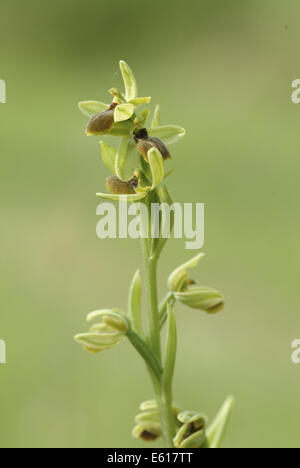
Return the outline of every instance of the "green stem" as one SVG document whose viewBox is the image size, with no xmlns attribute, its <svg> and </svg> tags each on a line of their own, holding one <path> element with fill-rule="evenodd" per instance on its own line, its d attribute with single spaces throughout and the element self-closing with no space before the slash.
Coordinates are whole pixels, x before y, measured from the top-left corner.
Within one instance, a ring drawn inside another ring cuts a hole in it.
<svg viewBox="0 0 300 468">
<path fill-rule="evenodd" d="M 145 279 L 149 318 L 149 346 L 161 364 L 161 347 L 160 324 L 160 317 L 158 301 L 157 276 L 157 265 L 158 261 L 156 256 L 150 251 L 151 240 L 149 235 L 149 239 L 142 239 L 142 245 L 145 275 Z M 165 387 L 162 376 L 158 377 L 152 370 L 148 368 L 153 384 L 156 396 L 158 407 L 160 413 L 163 432 L 166 445 L 169 449 L 174 447 L 173 440 L 175 433 L 175 421 L 172 406 L 172 395 L 170 389 Z M 151 233 L 151 212 L 150 199 L 147 197 L 146 205 L 148 210 L 149 228 L 149 233 Z"/>
</svg>

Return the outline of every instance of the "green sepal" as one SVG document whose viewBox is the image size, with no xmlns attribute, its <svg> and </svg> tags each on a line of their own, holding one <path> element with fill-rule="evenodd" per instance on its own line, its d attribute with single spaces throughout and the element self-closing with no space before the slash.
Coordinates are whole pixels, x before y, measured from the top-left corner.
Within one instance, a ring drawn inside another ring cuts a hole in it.
<svg viewBox="0 0 300 468">
<path fill-rule="evenodd" d="M 153 147 L 148 151 L 148 160 L 150 165 L 152 176 L 152 185 L 151 189 L 154 190 L 162 181 L 164 177 L 164 163 L 163 158 L 160 152 L 157 148 Z"/>
<path fill-rule="evenodd" d="M 137 83 L 134 75 L 131 69 L 128 64 L 124 61 L 120 60 L 120 68 L 122 75 L 124 83 L 125 89 L 125 98 L 127 102 L 129 102 L 137 97 Z"/>
<path fill-rule="evenodd" d="M 161 126 L 160 108 L 159 104 L 158 106 L 157 104 L 154 111 L 153 120 L 152 118 L 151 128 L 153 129 Z"/>
<path fill-rule="evenodd" d="M 184 128 L 179 126 L 173 125 L 163 125 L 165 126 L 161 126 L 149 129 L 149 136 L 161 139 L 167 145 L 171 145 L 169 144 L 175 143 L 185 136 L 186 132 Z"/>
<path fill-rule="evenodd" d="M 98 101 L 94 101 L 90 100 L 92 101 L 83 101 L 78 103 L 78 106 L 81 112 L 86 116 L 90 118 L 97 114 L 105 111 L 109 109 L 110 105 Z"/>
<path fill-rule="evenodd" d="M 140 166 L 140 158 L 135 149 L 134 141 L 129 137 L 124 137 L 121 141 L 118 151 L 115 163 L 115 171 L 117 175 L 122 181 L 126 182 L 130 180 L 134 177 L 135 172 Z"/>
<path fill-rule="evenodd" d="M 113 147 L 109 145 L 102 141 L 100 141 L 101 150 L 102 158 L 104 164 L 114 175 L 115 173 L 115 163 L 117 155 L 117 150 Z"/>
<path fill-rule="evenodd" d="M 107 200 L 119 202 L 123 202 L 132 203 L 137 202 L 143 199 L 147 196 L 147 192 L 143 192 L 130 195 L 132 194 L 125 195 L 121 195 L 105 193 L 97 193 L 96 196 Z"/>
</svg>

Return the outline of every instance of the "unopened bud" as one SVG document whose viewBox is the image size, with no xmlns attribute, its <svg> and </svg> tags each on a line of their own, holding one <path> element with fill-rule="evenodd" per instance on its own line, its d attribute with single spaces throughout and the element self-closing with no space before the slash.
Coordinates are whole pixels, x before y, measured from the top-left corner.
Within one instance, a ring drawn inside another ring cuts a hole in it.
<svg viewBox="0 0 300 468">
<path fill-rule="evenodd" d="M 137 179 L 132 179 L 132 180 L 128 182 L 124 182 L 121 180 L 116 176 L 112 176 L 106 179 L 106 187 L 108 191 L 112 194 L 126 195 L 130 194 L 134 194 L 136 193 L 134 189 L 137 185 Z"/>
<path fill-rule="evenodd" d="M 160 423 L 152 422 L 147 421 L 149 422 L 143 422 L 135 426 L 133 430 L 132 434 L 134 438 L 141 439 L 146 442 L 151 442 L 156 440 L 161 437 L 162 433 L 162 428 Z"/>
<path fill-rule="evenodd" d="M 190 260 L 177 268 L 170 276 L 168 281 L 169 287 L 172 292 L 181 292 L 187 289 L 187 287 L 195 283 L 189 276 L 188 270 L 196 267 L 201 260 L 205 255 L 204 253 L 200 253 L 194 257 Z"/>
<path fill-rule="evenodd" d="M 102 317 L 103 323 L 110 327 L 114 330 L 118 332 L 125 333 L 125 335 L 128 331 L 128 324 L 120 317 L 106 315 Z"/>
<path fill-rule="evenodd" d="M 204 443 L 206 439 L 205 428 L 207 421 L 206 416 L 201 413 L 199 413 L 188 411 L 186 411 L 179 414 L 177 418 L 179 422 L 183 424 L 178 431 L 174 439 L 174 444 L 176 448 L 200 448 Z"/>
<path fill-rule="evenodd" d="M 158 149 L 162 156 L 164 160 L 170 159 L 171 157 L 169 151 L 165 145 L 160 139 L 156 138 L 149 137 L 147 130 L 144 128 L 135 133 L 134 137 L 136 144 L 136 148 L 139 153 L 143 156 L 145 160 L 148 160 L 148 151 L 154 147 Z"/>
<path fill-rule="evenodd" d="M 174 292 L 174 297 L 180 302 L 192 308 L 205 311 L 208 313 L 214 313 L 222 309 L 224 305 L 224 296 L 219 292 L 211 288 L 205 287 L 194 287 L 185 292 L 180 293 Z"/>
<path fill-rule="evenodd" d="M 97 353 L 115 346 L 120 343 L 128 332 L 130 327 L 130 323 L 122 312 L 116 309 L 112 310 L 104 309 L 106 310 L 95 311 L 88 315 L 88 321 L 98 318 L 103 319 L 98 323 L 94 324 L 90 329 L 88 333 L 77 334 L 74 339 L 87 350 L 94 353 Z"/>
<path fill-rule="evenodd" d="M 191 411 L 185 411 L 181 413 L 177 416 L 177 417 L 180 422 L 184 424 L 191 424 L 193 425 L 195 429 L 204 428 L 207 423 L 207 418 L 204 414 Z"/>
<path fill-rule="evenodd" d="M 114 110 L 118 103 L 113 103 L 108 110 L 99 113 L 93 116 L 89 121 L 86 128 L 86 133 L 88 136 L 93 135 L 102 135 L 108 132 L 112 127 L 114 123 Z"/>
</svg>

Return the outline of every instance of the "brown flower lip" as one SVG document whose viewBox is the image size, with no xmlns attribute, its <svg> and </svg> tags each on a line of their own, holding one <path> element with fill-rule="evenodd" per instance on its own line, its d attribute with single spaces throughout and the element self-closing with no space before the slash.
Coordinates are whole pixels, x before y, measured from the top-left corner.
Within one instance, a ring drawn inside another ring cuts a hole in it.
<svg viewBox="0 0 300 468">
<path fill-rule="evenodd" d="M 121 180 L 116 176 L 111 176 L 107 178 L 106 183 L 106 187 L 108 191 L 112 194 L 125 195 L 134 194 L 137 192 L 133 189 L 137 187 L 138 183 L 137 179 L 133 179 L 127 182 L 124 182 Z"/>
<path fill-rule="evenodd" d="M 144 157 L 144 159 L 148 160 L 148 151 L 153 147 L 157 148 L 161 153 L 164 160 L 171 159 L 172 157 L 169 152 L 168 148 L 165 145 L 159 138 L 149 137 L 148 133 L 145 127 L 134 134 L 134 139 L 136 143 L 136 148 L 139 153 Z"/>
<path fill-rule="evenodd" d="M 112 103 L 110 107 L 105 111 L 99 113 L 93 116 L 89 121 L 86 128 L 86 135 L 90 136 L 91 135 L 101 135 L 106 133 L 110 130 L 114 123 L 114 110 L 118 103 Z"/>
</svg>

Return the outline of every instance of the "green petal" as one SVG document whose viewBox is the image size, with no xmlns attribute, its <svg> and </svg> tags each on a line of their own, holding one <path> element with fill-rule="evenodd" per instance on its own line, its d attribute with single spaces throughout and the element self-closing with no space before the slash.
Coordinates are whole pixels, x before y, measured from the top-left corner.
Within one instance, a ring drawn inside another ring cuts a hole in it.
<svg viewBox="0 0 300 468">
<path fill-rule="evenodd" d="M 77 104 L 82 113 L 90 118 L 94 116 L 94 115 L 107 110 L 110 106 L 107 104 L 97 101 L 84 101 Z"/>
<path fill-rule="evenodd" d="M 125 104 L 120 104 L 115 108 L 114 113 L 114 119 L 115 123 L 122 122 L 130 119 L 132 116 L 135 110 L 135 106 L 133 104 L 127 103 Z"/>
<path fill-rule="evenodd" d="M 102 141 L 100 141 L 102 157 L 103 162 L 108 169 L 114 174 L 115 174 L 115 163 L 117 155 L 117 150 L 113 147 L 109 145 L 108 145 Z"/>
<path fill-rule="evenodd" d="M 158 138 L 164 141 L 164 143 L 168 145 L 176 142 L 185 136 L 186 132 L 184 128 L 179 126 L 171 125 L 164 125 L 166 126 L 161 126 L 154 128 L 149 129 L 149 136 Z"/>
<path fill-rule="evenodd" d="M 137 97 L 137 85 L 135 77 L 131 69 L 128 64 L 124 61 L 120 61 L 120 68 L 124 82 L 125 90 L 125 97 L 127 102 L 128 102 Z"/>
<path fill-rule="evenodd" d="M 138 97 L 133 99 L 129 102 L 137 106 L 140 105 L 147 104 L 151 102 L 151 97 Z"/>
<path fill-rule="evenodd" d="M 153 118 L 152 121 L 151 128 L 153 129 L 161 126 L 160 111 L 160 106 L 158 105 L 156 105 Z"/>
</svg>

